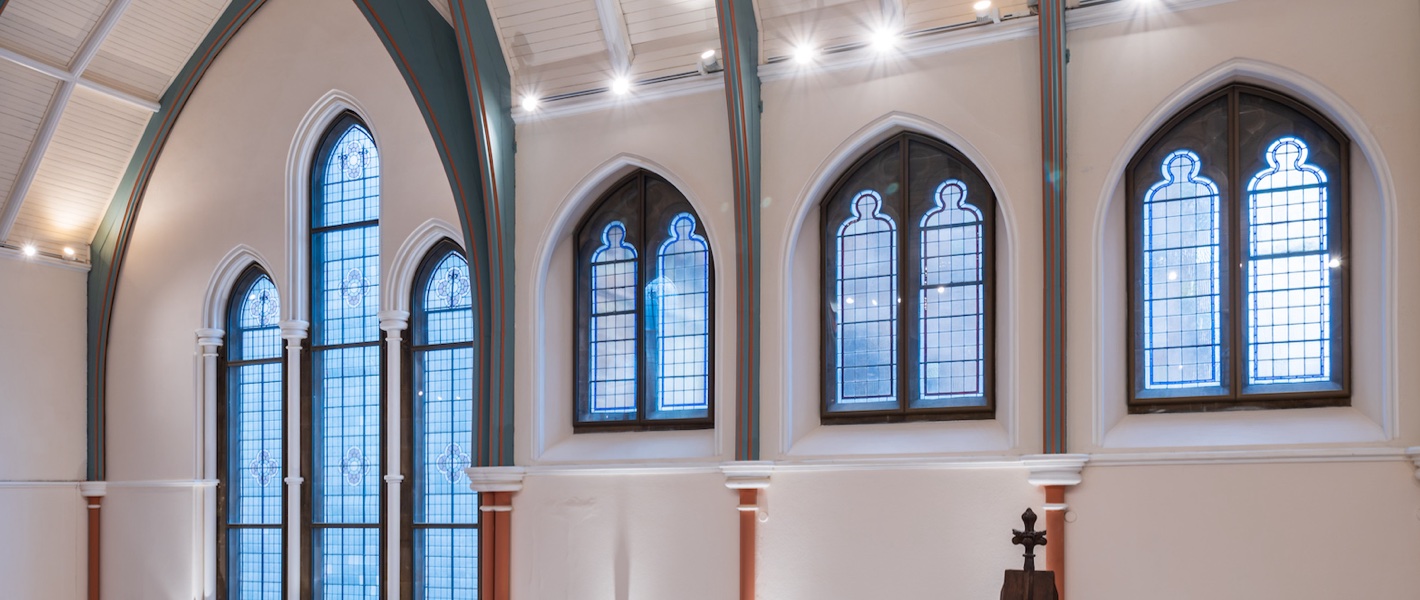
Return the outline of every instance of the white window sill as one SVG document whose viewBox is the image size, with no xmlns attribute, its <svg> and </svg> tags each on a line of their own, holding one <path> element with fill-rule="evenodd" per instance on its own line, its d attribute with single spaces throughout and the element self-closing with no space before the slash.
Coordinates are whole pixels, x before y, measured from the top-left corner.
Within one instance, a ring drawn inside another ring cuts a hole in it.
<svg viewBox="0 0 1420 600">
<path fill-rule="evenodd" d="M 960 421 L 851 425 L 820 425 L 811 429 L 793 442 L 786 452 L 786 459 L 899 456 L 984 453 L 1000 454 L 1009 452 L 1014 446 L 1007 428 L 998 420 L 966 420 Z"/>
<path fill-rule="evenodd" d="M 1137 414 L 1124 416 L 1105 432 L 1101 446 L 1108 449 L 1187 448 L 1207 447 L 1382 443 L 1388 441 L 1385 431 L 1375 420 L 1354 407 L 1219 412 L 1209 413 Z"/>
<path fill-rule="evenodd" d="M 721 456 L 716 441 L 717 429 L 683 431 L 646 431 L 568 434 L 552 442 L 534 460 L 534 464 L 580 464 L 618 462 L 662 462 L 718 460 Z"/>
</svg>

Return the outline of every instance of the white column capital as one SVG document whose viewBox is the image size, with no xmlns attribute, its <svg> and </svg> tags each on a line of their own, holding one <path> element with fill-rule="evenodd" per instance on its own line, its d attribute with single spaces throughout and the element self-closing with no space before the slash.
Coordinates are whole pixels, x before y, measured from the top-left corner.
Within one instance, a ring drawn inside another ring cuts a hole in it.
<svg viewBox="0 0 1420 600">
<path fill-rule="evenodd" d="M 770 479 L 773 469 L 773 461 L 739 461 L 721 465 L 721 470 L 726 478 L 726 486 L 732 490 L 753 489 L 765 489 L 769 487 Z"/>
<path fill-rule="evenodd" d="M 225 333 L 223 329 L 209 328 L 200 328 L 195 330 L 195 334 L 199 345 L 216 347 L 222 345 Z"/>
<path fill-rule="evenodd" d="M 302 320 L 285 320 L 280 323 L 283 338 L 289 340 L 301 340 L 307 337 L 310 327 L 310 322 Z"/>
<path fill-rule="evenodd" d="M 106 496 L 107 486 L 107 482 L 101 481 L 87 481 L 79 483 L 79 490 L 81 495 L 86 498 L 101 497 Z"/>
<path fill-rule="evenodd" d="M 1408 448 L 1407 453 L 1416 467 L 1415 477 L 1420 480 L 1420 446 Z"/>
<path fill-rule="evenodd" d="M 1071 486 L 1078 485 L 1082 480 L 1082 470 L 1090 458 L 1088 454 L 1045 454 L 1022 456 L 1022 464 L 1029 470 L 1029 481 L 1032 485 L 1041 486 Z"/>
<path fill-rule="evenodd" d="M 410 316 L 409 311 L 397 310 L 383 310 L 378 313 L 381 329 L 387 332 L 401 331 L 407 329 Z"/>
<path fill-rule="evenodd" d="M 503 466 L 501 467 L 470 467 L 464 470 L 470 481 L 470 489 L 478 493 L 491 492 L 520 492 L 523 486 L 523 481 L 526 473 L 524 468 L 515 466 Z"/>
</svg>

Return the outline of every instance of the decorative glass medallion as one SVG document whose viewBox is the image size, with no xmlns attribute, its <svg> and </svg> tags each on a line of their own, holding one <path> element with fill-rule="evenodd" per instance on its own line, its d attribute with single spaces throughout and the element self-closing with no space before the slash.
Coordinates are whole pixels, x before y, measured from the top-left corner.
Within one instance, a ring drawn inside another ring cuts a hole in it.
<svg viewBox="0 0 1420 600">
<path fill-rule="evenodd" d="M 462 477 L 465 468 L 469 467 L 471 463 L 470 456 L 456 443 L 450 443 L 436 460 L 436 465 L 440 473 L 442 473 L 449 483 L 457 483 Z"/>
<path fill-rule="evenodd" d="M 469 292 L 469 280 L 461 267 L 454 266 L 448 269 L 447 274 L 439 280 L 437 291 L 437 298 L 448 307 L 452 308 L 460 306 L 461 302 Z"/>
<path fill-rule="evenodd" d="M 368 469 L 365 459 L 362 452 L 358 446 L 351 446 L 347 451 L 344 459 L 341 464 L 341 470 L 348 485 L 353 486 L 359 486 Z"/>
<path fill-rule="evenodd" d="M 340 164 L 350 179 L 357 179 L 361 177 L 366 161 L 366 157 L 369 150 L 362 142 L 363 140 L 353 137 L 346 142 L 339 155 Z"/>
<path fill-rule="evenodd" d="M 279 462 L 272 457 L 267 450 L 263 449 L 258 452 L 256 456 L 249 464 L 249 469 L 259 486 L 264 487 L 279 474 Z"/>
<path fill-rule="evenodd" d="M 359 307 L 363 300 L 368 282 L 361 272 L 359 268 L 352 268 L 347 274 L 342 284 L 342 293 L 348 305 L 352 307 Z"/>
</svg>

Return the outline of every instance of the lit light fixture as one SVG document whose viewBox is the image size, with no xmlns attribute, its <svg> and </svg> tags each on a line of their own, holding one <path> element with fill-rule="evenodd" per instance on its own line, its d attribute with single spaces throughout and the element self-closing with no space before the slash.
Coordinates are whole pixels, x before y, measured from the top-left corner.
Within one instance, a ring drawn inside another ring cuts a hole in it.
<svg viewBox="0 0 1420 600">
<path fill-rule="evenodd" d="M 1340 258 L 1331 258 L 1327 264 L 1332 268 L 1337 268 L 1341 266 L 1342 262 Z"/>
<path fill-rule="evenodd" d="M 886 53 L 894 49 L 899 39 L 899 35 L 897 31 L 887 27 L 874 31 L 871 40 L 871 45 L 880 52 Z"/>
<path fill-rule="evenodd" d="M 522 98 L 521 105 L 524 111 L 531 112 L 538 108 L 540 101 L 538 97 L 533 95 L 526 95 Z"/>
<path fill-rule="evenodd" d="M 817 52 L 813 46 L 806 44 L 796 46 L 793 50 L 793 59 L 797 64 L 804 65 L 811 64 L 815 59 Z"/>
<path fill-rule="evenodd" d="M 709 49 L 700 54 L 697 67 L 702 75 L 724 71 L 724 67 L 720 60 L 718 51 L 714 49 Z"/>
<path fill-rule="evenodd" d="M 22 253 L 27 257 L 35 257 L 38 252 L 37 248 L 31 244 L 27 244 L 22 247 Z"/>
<path fill-rule="evenodd" d="M 629 93 L 632 85 L 630 80 L 625 77 L 618 76 L 612 80 L 610 89 L 614 95 L 625 95 Z"/>
<path fill-rule="evenodd" d="M 992 0 L 981 0 L 973 4 L 977 23 L 1000 22 L 1001 18 L 999 9 L 994 7 Z"/>
<path fill-rule="evenodd" d="M 74 258 L 76 253 L 74 248 L 65 246 L 63 250 L 64 255 L 69 258 Z"/>
</svg>

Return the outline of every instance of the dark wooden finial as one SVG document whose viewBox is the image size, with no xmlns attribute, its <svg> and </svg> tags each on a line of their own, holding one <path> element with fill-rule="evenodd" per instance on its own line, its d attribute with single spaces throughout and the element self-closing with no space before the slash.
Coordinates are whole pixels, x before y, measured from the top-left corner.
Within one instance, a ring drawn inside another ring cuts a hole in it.
<svg viewBox="0 0 1420 600">
<path fill-rule="evenodd" d="M 1037 516 L 1029 507 L 1021 516 L 1025 526 L 1023 530 L 1013 530 L 1012 544 L 1025 546 L 1024 563 L 1024 572 L 1034 572 L 1034 547 L 1047 545 L 1046 532 L 1034 530 Z"/>
</svg>

